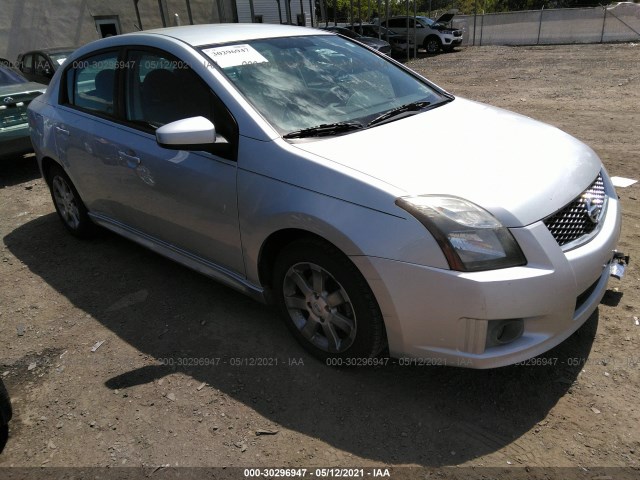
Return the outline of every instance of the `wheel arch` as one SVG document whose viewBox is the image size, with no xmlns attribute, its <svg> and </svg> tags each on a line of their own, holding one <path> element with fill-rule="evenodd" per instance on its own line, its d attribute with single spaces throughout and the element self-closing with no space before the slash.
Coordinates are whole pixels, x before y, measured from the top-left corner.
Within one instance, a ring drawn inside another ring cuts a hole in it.
<svg viewBox="0 0 640 480">
<path fill-rule="evenodd" d="M 264 240 L 259 252 L 257 266 L 258 280 L 265 290 L 265 295 L 267 302 L 272 303 L 272 274 L 275 261 L 279 253 L 288 245 L 298 240 L 305 239 L 316 239 L 331 245 L 348 257 L 347 253 L 335 243 L 313 232 L 299 228 L 285 228 L 273 232 Z"/>
<path fill-rule="evenodd" d="M 46 183 L 50 186 L 51 182 L 50 175 L 50 171 L 53 165 L 60 167 L 64 170 L 64 167 L 57 161 L 50 157 L 46 156 L 42 158 L 40 167 L 42 175 Z"/>
<path fill-rule="evenodd" d="M 442 48 L 443 43 L 439 36 L 435 34 L 432 33 L 425 37 L 425 38 L 423 42 L 423 48 L 427 49 L 427 45 L 430 40 L 434 40 L 438 42 L 439 48 Z"/>
<path fill-rule="evenodd" d="M 376 324 L 371 337 L 365 333 L 365 338 L 372 338 L 371 351 L 355 357 L 366 358 L 379 355 L 388 348 L 387 328 L 386 321 L 376 294 L 358 262 L 345 253 L 345 251 L 321 236 L 306 230 L 290 228 L 275 232 L 267 238 L 260 253 L 260 262 L 259 266 L 261 279 L 265 290 L 265 299 L 271 304 L 280 309 L 284 307 L 284 317 L 287 318 L 287 309 L 282 302 L 283 294 L 281 281 L 276 285 L 272 285 L 272 280 L 283 279 L 283 274 L 291 263 L 284 263 L 288 266 L 282 269 L 282 264 L 278 262 L 279 254 L 284 253 L 283 261 L 291 260 L 291 252 L 301 251 L 300 247 L 304 248 L 305 260 L 310 253 L 316 253 L 325 258 L 316 264 L 323 270 L 326 266 L 325 262 L 334 267 L 327 271 L 332 278 L 336 272 L 342 271 L 342 280 L 351 279 L 343 284 L 338 283 L 340 288 L 347 288 L 347 294 L 352 300 L 357 298 L 362 308 L 362 300 L 367 305 L 365 310 L 356 310 L 361 313 L 368 311 L 378 320 L 370 325 Z M 359 289 L 359 294 L 354 296 L 353 292 Z M 288 245 L 292 248 L 287 251 Z M 313 250 L 307 249 L 314 246 Z"/>
</svg>

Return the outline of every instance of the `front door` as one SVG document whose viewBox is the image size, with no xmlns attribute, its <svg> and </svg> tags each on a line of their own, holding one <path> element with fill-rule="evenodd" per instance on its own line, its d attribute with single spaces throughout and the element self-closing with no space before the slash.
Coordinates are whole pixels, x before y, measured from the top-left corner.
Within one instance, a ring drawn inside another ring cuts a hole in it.
<svg viewBox="0 0 640 480">
<path fill-rule="evenodd" d="M 72 176 L 83 175 L 86 179 L 95 178 L 96 188 L 80 193 L 92 213 L 102 220 L 133 232 L 139 237 L 179 251 L 183 254 L 210 262 L 242 276 L 244 272 L 237 211 L 236 188 L 237 165 L 234 158 L 225 158 L 208 153 L 164 149 L 157 144 L 154 131 L 159 126 L 178 119 L 201 115 L 226 126 L 219 130 L 231 137 L 237 133 L 232 131 L 233 118 L 222 118 L 228 114 L 206 84 L 189 68 L 174 69 L 178 62 L 156 51 L 130 51 L 126 61 L 112 53 L 74 62 L 77 68 L 67 71 L 67 91 L 71 92 L 65 121 L 58 125 L 59 148 Z M 124 91 L 119 92 L 116 86 L 121 79 Z M 84 180 L 80 184 L 91 184 Z"/>
</svg>

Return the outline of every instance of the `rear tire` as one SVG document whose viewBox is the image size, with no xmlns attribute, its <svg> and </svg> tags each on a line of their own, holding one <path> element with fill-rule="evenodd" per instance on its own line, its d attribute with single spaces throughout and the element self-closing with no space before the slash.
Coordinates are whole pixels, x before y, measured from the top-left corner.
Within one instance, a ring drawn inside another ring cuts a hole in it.
<svg viewBox="0 0 640 480">
<path fill-rule="evenodd" d="M 94 236 L 97 230 L 96 225 L 91 221 L 86 207 L 82 201 L 75 187 L 68 176 L 60 166 L 56 165 L 52 165 L 48 171 L 48 182 L 53 202 L 56 210 L 65 228 L 73 235 L 80 238 L 89 238 Z"/>
<path fill-rule="evenodd" d="M 3 426 L 8 424 L 12 417 L 12 408 L 8 392 L 2 380 L 0 378 L 0 425 Z"/>
<path fill-rule="evenodd" d="M 377 356 L 386 345 L 383 320 L 375 298 L 365 279 L 349 258 L 332 245 L 318 239 L 302 239 L 289 244 L 276 258 L 273 274 L 273 287 L 277 306 L 286 325 L 305 349 L 321 360 L 337 359 L 341 361 L 347 359 L 369 358 Z M 332 364 L 345 365 L 340 362 Z"/>
<path fill-rule="evenodd" d="M 0 378 L 0 454 L 8 442 L 9 432 L 8 422 L 12 419 L 12 408 L 9 396 L 3 381 Z"/>
</svg>

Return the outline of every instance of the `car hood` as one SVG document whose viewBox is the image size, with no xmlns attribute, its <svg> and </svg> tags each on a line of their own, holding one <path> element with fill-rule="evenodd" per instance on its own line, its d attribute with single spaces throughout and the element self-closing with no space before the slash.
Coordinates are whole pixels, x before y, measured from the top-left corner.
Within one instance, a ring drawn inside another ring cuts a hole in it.
<svg viewBox="0 0 640 480">
<path fill-rule="evenodd" d="M 46 91 L 47 85 L 42 84 L 35 82 L 30 82 L 26 83 L 21 83 L 4 86 L 0 86 L 0 95 L 14 95 L 20 93 L 36 92 L 37 91 L 43 93 Z"/>
<path fill-rule="evenodd" d="M 448 23 L 452 20 L 455 15 L 455 13 L 446 13 L 442 15 L 439 18 L 435 20 L 435 23 L 440 23 L 444 24 Z"/>
<path fill-rule="evenodd" d="M 487 209 L 507 227 L 525 226 L 540 220 L 557 211 L 581 194 L 594 180 L 602 167 L 600 159 L 588 146 L 556 128 L 515 113 L 463 99 L 457 98 L 452 102 L 425 112 L 372 128 L 336 137 L 296 143 L 296 147 L 363 173 L 389 185 L 391 193 L 399 195 L 447 194 L 467 199 Z"/>
</svg>

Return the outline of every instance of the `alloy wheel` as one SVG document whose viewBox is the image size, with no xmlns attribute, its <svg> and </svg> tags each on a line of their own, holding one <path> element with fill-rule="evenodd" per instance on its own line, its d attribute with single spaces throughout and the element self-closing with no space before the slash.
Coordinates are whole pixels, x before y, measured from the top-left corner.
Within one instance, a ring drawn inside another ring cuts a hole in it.
<svg viewBox="0 0 640 480">
<path fill-rule="evenodd" d="M 53 178 L 52 185 L 53 196 L 61 216 L 65 222 L 70 228 L 75 230 L 79 228 L 80 224 L 80 213 L 75 196 L 71 188 L 64 178 L 58 175 Z"/>
<path fill-rule="evenodd" d="M 333 353 L 341 353 L 348 349 L 353 343 L 356 337 L 357 323 L 353 306 L 346 291 L 338 281 L 326 270 L 316 264 L 303 262 L 290 267 L 285 276 L 283 284 L 284 302 L 291 318 L 296 327 L 305 338 L 316 347 L 326 352 Z"/>
</svg>

